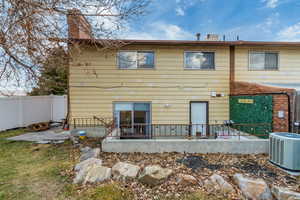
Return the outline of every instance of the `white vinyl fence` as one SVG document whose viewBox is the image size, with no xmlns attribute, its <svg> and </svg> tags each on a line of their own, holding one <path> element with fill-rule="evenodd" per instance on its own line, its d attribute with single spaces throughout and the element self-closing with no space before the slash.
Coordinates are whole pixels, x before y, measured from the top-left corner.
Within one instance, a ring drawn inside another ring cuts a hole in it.
<svg viewBox="0 0 300 200">
<path fill-rule="evenodd" d="M 67 111 L 67 96 L 57 96 L 51 95 L 49 96 L 26 96 L 10 97 L 6 97 L 0 98 L 0 131 L 8 129 L 16 128 L 21 127 L 25 127 L 33 123 L 52 121 L 60 121 L 66 117 Z"/>
</svg>

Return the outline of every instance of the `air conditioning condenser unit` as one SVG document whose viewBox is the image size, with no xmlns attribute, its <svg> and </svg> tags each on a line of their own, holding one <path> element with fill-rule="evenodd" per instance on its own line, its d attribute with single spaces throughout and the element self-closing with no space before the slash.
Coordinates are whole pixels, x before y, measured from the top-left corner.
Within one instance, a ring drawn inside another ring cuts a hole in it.
<svg viewBox="0 0 300 200">
<path fill-rule="evenodd" d="M 269 157 L 270 161 L 276 165 L 277 165 L 284 169 L 292 171 L 300 171 L 300 134 L 290 133 L 283 133 L 279 132 L 277 133 L 271 133 L 269 139 Z"/>
</svg>

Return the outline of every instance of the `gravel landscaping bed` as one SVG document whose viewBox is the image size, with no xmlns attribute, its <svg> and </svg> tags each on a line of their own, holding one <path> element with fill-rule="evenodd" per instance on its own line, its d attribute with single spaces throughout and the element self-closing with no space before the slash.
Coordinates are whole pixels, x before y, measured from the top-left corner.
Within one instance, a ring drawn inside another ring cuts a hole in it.
<svg viewBox="0 0 300 200">
<path fill-rule="evenodd" d="M 233 174 L 240 173 L 253 178 L 263 178 L 267 184 L 277 185 L 282 187 L 286 187 L 294 191 L 300 192 L 299 184 L 297 182 L 297 178 L 288 174 L 269 163 L 267 155 L 239 155 L 217 154 L 190 154 L 170 153 L 156 154 L 134 153 L 104 153 L 102 152 L 100 156 L 104 166 L 112 168 L 111 167 L 118 162 L 126 162 L 140 166 L 142 169 L 149 165 L 159 165 L 164 168 L 172 169 L 174 176 L 172 176 L 166 181 L 158 186 L 150 187 L 143 184 L 136 180 L 121 181 L 120 183 L 123 187 L 132 189 L 136 199 L 160 199 L 160 197 L 177 197 L 177 198 L 185 194 L 201 190 L 207 193 L 219 196 L 220 199 L 240 199 L 241 197 L 240 191 L 235 186 L 236 192 L 225 194 L 221 193 L 217 195 L 214 190 L 204 187 L 203 183 L 212 175 L 216 173 L 222 175 L 226 181 L 233 184 Z M 194 176 L 200 184 L 187 186 L 177 183 L 175 174 L 185 174 Z"/>
</svg>

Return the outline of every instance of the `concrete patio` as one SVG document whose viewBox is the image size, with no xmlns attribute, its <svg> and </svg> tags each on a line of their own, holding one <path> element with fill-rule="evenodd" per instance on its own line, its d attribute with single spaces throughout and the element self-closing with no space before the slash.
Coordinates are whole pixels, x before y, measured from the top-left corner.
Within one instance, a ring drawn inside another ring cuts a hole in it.
<svg viewBox="0 0 300 200">
<path fill-rule="evenodd" d="M 60 129 L 56 128 L 45 131 L 35 132 L 31 132 L 21 135 L 13 137 L 7 138 L 7 140 L 14 141 L 24 141 L 33 142 L 41 144 L 52 143 L 62 143 L 66 140 L 70 138 L 70 134 L 69 131 L 64 131 Z"/>
</svg>

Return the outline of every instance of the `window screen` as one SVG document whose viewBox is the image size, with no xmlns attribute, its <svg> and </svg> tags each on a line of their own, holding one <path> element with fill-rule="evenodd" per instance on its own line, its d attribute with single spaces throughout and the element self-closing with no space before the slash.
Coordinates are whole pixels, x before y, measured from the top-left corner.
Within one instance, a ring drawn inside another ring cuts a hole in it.
<svg viewBox="0 0 300 200">
<path fill-rule="evenodd" d="M 119 68 L 124 69 L 128 69 L 147 68 L 154 68 L 154 52 L 150 51 L 120 51 L 118 54 L 118 60 Z"/>
<path fill-rule="evenodd" d="M 185 52 L 185 68 L 188 69 L 214 69 L 215 67 L 215 53 L 213 52 Z"/>
<path fill-rule="evenodd" d="M 250 63 L 249 61 L 250 69 L 253 70 L 274 70 L 278 69 L 278 53 L 268 52 L 250 52 L 250 57 L 249 55 Z"/>
</svg>

